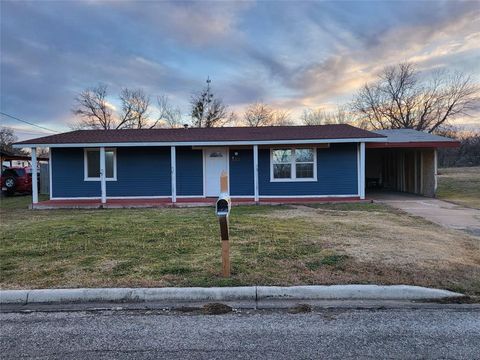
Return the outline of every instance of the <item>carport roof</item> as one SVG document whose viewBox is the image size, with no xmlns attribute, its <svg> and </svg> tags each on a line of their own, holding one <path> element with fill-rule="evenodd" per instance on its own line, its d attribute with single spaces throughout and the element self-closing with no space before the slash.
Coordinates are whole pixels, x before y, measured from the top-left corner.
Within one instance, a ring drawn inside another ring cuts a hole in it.
<svg viewBox="0 0 480 360">
<path fill-rule="evenodd" d="M 384 148 L 393 147 L 457 147 L 461 144 L 457 140 L 412 129 L 391 129 L 389 130 L 375 130 L 374 132 L 380 135 L 386 136 L 386 142 L 381 142 L 368 144 L 368 147 Z"/>
</svg>

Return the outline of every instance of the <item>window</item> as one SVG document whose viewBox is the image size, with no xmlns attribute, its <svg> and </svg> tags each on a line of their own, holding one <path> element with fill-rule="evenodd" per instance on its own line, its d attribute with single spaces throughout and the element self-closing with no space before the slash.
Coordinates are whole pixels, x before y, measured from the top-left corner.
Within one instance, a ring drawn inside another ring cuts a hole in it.
<svg viewBox="0 0 480 360">
<path fill-rule="evenodd" d="M 315 148 L 285 148 L 281 149 L 271 149 L 271 181 L 316 181 L 316 153 Z"/>
<path fill-rule="evenodd" d="M 10 168 L 9 170 L 8 168 L 4 170 L 2 174 L 3 177 L 11 176 L 16 177 L 21 177 L 25 175 L 25 170 L 23 169 L 14 169 Z"/>
<path fill-rule="evenodd" d="M 292 168 L 292 149 L 277 149 L 272 151 L 273 163 L 273 177 L 276 179 L 280 179 L 291 178 Z"/>
<path fill-rule="evenodd" d="M 85 165 L 84 172 L 85 170 L 85 181 L 100 181 L 100 149 L 85 149 L 84 157 Z M 116 149 L 105 149 L 105 160 L 106 180 L 111 181 L 116 181 Z"/>
</svg>

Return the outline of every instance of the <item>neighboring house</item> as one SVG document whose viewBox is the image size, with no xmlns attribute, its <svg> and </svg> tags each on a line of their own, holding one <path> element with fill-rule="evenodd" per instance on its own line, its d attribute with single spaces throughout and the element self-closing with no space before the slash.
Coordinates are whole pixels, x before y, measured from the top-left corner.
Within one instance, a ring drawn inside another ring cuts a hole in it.
<svg viewBox="0 0 480 360">
<path fill-rule="evenodd" d="M 8 167 L 25 167 L 30 166 L 31 158 L 29 155 L 23 155 L 15 154 L 8 152 L 4 150 L 0 150 L 0 162 L 2 165 L 2 169 Z M 37 161 L 48 161 L 48 158 L 41 157 L 37 157 Z"/>
<path fill-rule="evenodd" d="M 366 177 L 376 179 L 378 185 L 433 196 L 435 191 L 436 147 L 459 145 L 453 140 L 409 130 L 371 132 L 348 125 L 324 125 L 319 126 L 237 127 L 121 130 L 81 130 L 19 142 L 14 147 L 35 149 L 41 147 L 50 147 L 51 181 L 51 200 L 80 199 L 101 199 L 102 204 L 111 199 L 164 198 L 170 202 L 217 197 L 220 191 L 219 178 L 223 170 L 229 174 L 229 193 L 232 198 L 280 202 L 295 199 L 365 199 L 366 166 L 372 174 Z"/>
</svg>

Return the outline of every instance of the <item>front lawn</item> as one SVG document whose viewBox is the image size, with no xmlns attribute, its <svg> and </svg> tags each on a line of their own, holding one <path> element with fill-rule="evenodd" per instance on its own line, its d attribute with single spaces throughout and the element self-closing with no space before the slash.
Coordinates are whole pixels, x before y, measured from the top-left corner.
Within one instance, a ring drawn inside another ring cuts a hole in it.
<svg viewBox="0 0 480 360">
<path fill-rule="evenodd" d="M 0 193 L 0 209 L 6 210 L 7 209 L 27 209 L 32 202 L 32 197 L 25 195 L 6 196 Z M 39 195 L 39 201 L 43 201 L 48 200 L 49 196 L 47 195 Z"/>
<path fill-rule="evenodd" d="M 381 205 L 373 204 L 344 204 L 301 206 L 234 206 L 231 217 L 231 248 L 232 278 L 224 279 L 219 275 L 221 268 L 219 230 L 212 208 L 74 210 L 29 211 L 25 209 L 26 198 L 3 198 L 0 211 L 0 287 L 5 288 L 152 286 L 213 286 L 267 284 L 274 285 L 356 283 L 411 284 L 446 288 L 480 295 L 480 244 L 478 239 L 462 233 L 446 229 Z"/>
<path fill-rule="evenodd" d="M 458 168 L 442 168 L 438 170 L 438 186 L 437 197 L 449 201 L 473 208 L 480 209 L 480 167 L 460 167 Z"/>
</svg>

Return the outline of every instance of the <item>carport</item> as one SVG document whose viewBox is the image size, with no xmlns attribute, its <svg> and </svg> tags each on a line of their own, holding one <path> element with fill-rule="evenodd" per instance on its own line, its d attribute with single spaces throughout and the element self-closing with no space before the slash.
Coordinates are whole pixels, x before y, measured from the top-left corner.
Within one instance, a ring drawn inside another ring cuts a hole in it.
<svg viewBox="0 0 480 360">
<path fill-rule="evenodd" d="M 366 191 L 378 190 L 403 192 L 417 194 L 434 198 L 437 187 L 437 149 L 444 147 L 459 147 L 459 142 L 448 138 L 418 131 L 411 129 L 397 129 L 393 130 L 379 130 L 374 132 L 387 137 L 385 142 L 366 143 L 365 176 Z"/>
</svg>

